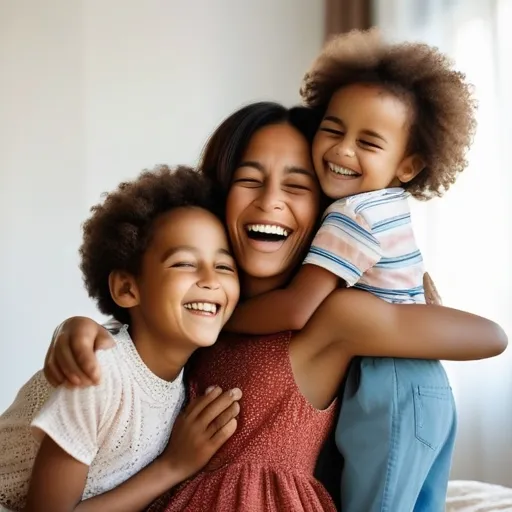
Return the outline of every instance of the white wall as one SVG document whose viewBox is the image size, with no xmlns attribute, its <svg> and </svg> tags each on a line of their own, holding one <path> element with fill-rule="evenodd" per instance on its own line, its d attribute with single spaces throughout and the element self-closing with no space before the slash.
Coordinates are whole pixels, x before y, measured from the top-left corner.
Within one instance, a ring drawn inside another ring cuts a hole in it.
<svg viewBox="0 0 512 512">
<path fill-rule="evenodd" d="M 53 329 L 64 317 L 77 314 L 99 316 L 83 290 L 78 267 L 77 249 L 80 242 L 80 223 L 88 216 L 88 208 L 98 200 L 100 193 L 137 174 L 143 168 L 159 163 L 194 163 L 206 137 L 223 117 L 242 104 L 256 99 L 272 99 L 289 104 L 298 101 L 299 80 L 321 46 L 323 35 L 323 2 L 307 0 L 138 0 L 0 0 L 0 412 L 9 404 L 20 385 L 40 367 Z"/>
</svg>

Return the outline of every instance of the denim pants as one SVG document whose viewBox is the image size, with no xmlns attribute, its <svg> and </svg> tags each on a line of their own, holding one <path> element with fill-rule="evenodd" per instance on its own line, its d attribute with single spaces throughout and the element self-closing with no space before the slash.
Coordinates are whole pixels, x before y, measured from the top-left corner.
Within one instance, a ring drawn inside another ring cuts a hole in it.
<svg viewBox="0 0 512 512">
<path fill-rule="evenodd" d="M 456 412 L 452 392 L 444 369 L 439 361 L 381 358 L 360 358 L 353 361 L 348 373 L 341 409 L 336 430 L 336 444 L 344 459 L 344 464 L 341 481 L 341 498 L 342 512 L 444 512 L 446 494 L 456 430 Z"/>
</svg>

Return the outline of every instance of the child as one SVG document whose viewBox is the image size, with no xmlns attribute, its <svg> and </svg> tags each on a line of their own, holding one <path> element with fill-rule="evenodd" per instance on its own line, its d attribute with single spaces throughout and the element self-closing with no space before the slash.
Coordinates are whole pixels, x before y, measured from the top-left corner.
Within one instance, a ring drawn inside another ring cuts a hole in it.
<svg viewBox="0 0 512 512">
<path fill-rule="evenodd" d="M 465 154 L 470 145 L 475 127 L 474 102 L 463 75 L 451 69 L 448 59 L 435 49 L 423 44 L 385 44 L 373 29 L 367 32 L 356 31 L 334 38 L 325 48 L 305 77 L 301 93 L 306 104 L 322 112 L 323 119 L 313 142 L 312 155 L 315 170 L 324 194 L 333 201 L 326 211 L 303 266 L 286 289 L 274 291 L 250 300 L 239 306 L 227 327 L 234 331 L 262 334 L 291 329 L 301 329 L 322 301 L 339 285 L 364 289 L 392 303 L 424 303 L 422 256 L 416 244 L 411 224 L 408 195 L 425 200 L 443 193 L 466 166 Z M 346 386 L 336 434 L 337 444 L 345 460 L 341 489 L 342 508 L 344 512 L 443 510 L 455 432 L 456 416 L 453 399 L 446 375 L 439 362 L 366 358 L 353 364 Z M 261 225 L 258 236 L 271 232 Z"/>
<path fill-rule="evenodd" d="M 215 212 L 216 199 L 206 178 L 191 169 L 163 167 L 153 172 L 146 172 L 134 181 L 122 184 L 101 203 L 92 208 L 92 217 L 84 224 L 84 237 L 80 252 L 85 286 L 101 311 L 126 325 L 115 336 L 116 348 L 98 353 L 105 376 L 98 386 L 79 389 L 51 388 L 41 371 L 36 373 L 20 391 L 11 407 L 0 418 L 0 504 L 10 510 L 43 511 L 139 511 L 171 487 L 188 478 L 201 469 L 235 430 L 240 389 L 223 392 L 218 387 L 191 402 L 175 423 L 185 398 L 183 367 L 196 348 L 211 346 L 235 307 L 239 293 L 238 277 L 223 226 Z"/>
</svg>

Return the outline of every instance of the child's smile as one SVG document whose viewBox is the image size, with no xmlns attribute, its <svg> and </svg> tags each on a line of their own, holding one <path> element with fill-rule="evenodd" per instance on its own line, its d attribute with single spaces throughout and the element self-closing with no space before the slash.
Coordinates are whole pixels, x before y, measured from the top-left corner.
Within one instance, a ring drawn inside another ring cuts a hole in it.
<svg viewBox="0 0 512 512">
<path fill-rule="evenodd" d="M 188 310 L 191 313 L 207 317 L 211 316 L 215 316 L 220 308 L 220 304 L 208 302 L 189 302 L 184 304 L 184 308 Z"/>
<path fill-rule="evenodd" d="M 341 166 L 331 162 L 327 162 L 327 165 L 331 172 L 332 172 L 340 179 L 350 179 L 359 178 L 361 175 L 361 173 L 349 168 Z"/>
</svg>

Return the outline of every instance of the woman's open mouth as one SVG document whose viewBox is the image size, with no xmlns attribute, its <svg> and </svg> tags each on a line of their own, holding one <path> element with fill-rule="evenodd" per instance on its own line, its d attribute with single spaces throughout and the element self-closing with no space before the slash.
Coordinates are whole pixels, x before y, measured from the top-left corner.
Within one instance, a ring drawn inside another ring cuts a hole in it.
<svg viewBox="0 0 512 512">
<path fill-rule="evenodd" d="M 271 252 L 280 248 L 282 245 L 292 233 L 291 229 L 278 224 L 264 223 L 266 224 L 249 224 L 245 225 L 245 229 L 248 239 L 253 243 L 251 243 L 255 248 L 264 252 Z"/>
<path fill-rule="evenodd" d="M 278 242 L 283 241 L 287 239 L 291 231 L 287 228 L 274 224 L 249 224 L 245 226 L 246 228 L 247 234 L 250 239 L 259 241 Z"/>
</svg>

